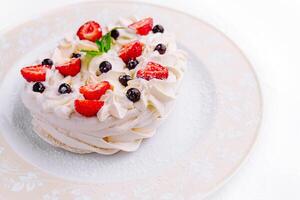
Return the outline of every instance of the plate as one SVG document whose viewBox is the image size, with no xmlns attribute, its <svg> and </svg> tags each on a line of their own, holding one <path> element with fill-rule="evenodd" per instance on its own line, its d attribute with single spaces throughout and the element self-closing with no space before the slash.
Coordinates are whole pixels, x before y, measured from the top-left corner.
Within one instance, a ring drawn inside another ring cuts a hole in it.
<svg viewBox="0 0 300 200">
<path fill-rule="evenodd" d="M 189 199 L 194 200 L 202 199 L 222 185 L 237 170 L 248 154 L 256 139 L 261 118 L 262 103 L 259 85 L 254 72 L 248 60 L 236 45 L 222 33 L 204 22 L 190 15 L 171 9 L 149 4 L 135 2 L 99 1 L 74 4 L 52 11 L 6 31 L 0 35 L 0 54 L 3 55 L 0 60 L 0 89 L 1 93 L 0 108 L 0 197 L 8 199 L 100 199 L 110 200 Z M 66 33 L 75 31 L 83 22 L 93 19 L 104 25 L 121 17 L 131 16 L 133 13 L 138 16 L 151 16 L 166 28 L 176 34 L 178 43 L 189 55 L 188 67 L 175 108 L 168 119 L 159 129 L 154 137 L 143 142 L 139 150 L 133 153 L 121 153 L 111 156 L 93 154 L 79 155 L 55 148 L 42 141 L 32 130 L 30 115 L 21 102 L 20 95 L 24 82 L 19 74 L 19 69 L 50 51 Z"/>
</svg>

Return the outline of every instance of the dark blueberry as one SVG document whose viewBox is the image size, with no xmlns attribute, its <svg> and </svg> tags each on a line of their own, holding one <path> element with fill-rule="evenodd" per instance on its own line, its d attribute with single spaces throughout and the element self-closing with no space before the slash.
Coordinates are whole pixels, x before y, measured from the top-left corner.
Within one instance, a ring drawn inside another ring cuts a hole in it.
<svg viewBox="0 0 300 200">
<path fill-rule="evenodd" d="M 119 36 L 120 35 L 118 30 L 117 29 L 113 29 L 111 32 L 111 37 L 112 37 L 116 40 Z"/>
<path fill-rule="evenodd" d="M 166 46 L 163 44 L 159 44 L 155 47 L 154 52 L 156 49 L 159 53 L 160 54 L 164 54 L 166 51 Z"/>
<path fill-rule="evenodd" d="M 53 65 L 53 61 L 51 59 L 47 58 L 42 61 L 42 65 L 47 65 L 52 66 Z"/>
<path fill-rule="evenodd" d="M 157 24 L 157 25 L 154 26 L 152 30 L 153 33 L 159 33 L 157 32 L 163 33 L 164 31 L 164 29 L 162 25 Z"/>
<path fill-rule="evenodd" d="M 112 67 L 111 63 L 107 61 L 103 61 L 101 64 L 100 62 L 99 69 L 101 73 L 105 73 L 111 70 L 112 68 Z"/>
<path fill-rule="evenodd" d="M 132 80 L 131 76 L 127 75 L 122 75 L 119 77 L 119 81 L 123 86 L 127 87 L 125 86 L 128 86 L 127 82 L 130 80 Z"/>
<path fill-rule="evenodd" d="M 80 58 L 81 56 L 81 54 L 77 53 L 73 53 L 72 56 L 72 58 Z"/>
<path fill-rule="evenodd" d="M 139 90 L 135 88 L 131 88 L 127 91 L 126 95 L 129 100 L 133 102 L 136 102 L 140 100 L 140 98 L 141 94 Z"/>
<path fill-rule="evenodd" d="M 129 60 L 126 65 L 126 67 L 130 70 L 134 69 L 139 63 L 137 60 Z"/>
<path fill-rule="evenodd" d="M 73 92 L 72 91 L 71 86 L 69 84 L 65 83 L 64 83 L 60 85 L 58 91 L 60 94 L 65 94 Z"/>
<path fill-rule="evenodd" d="M 36 92 L 43 93 L 45 89 L 45 86 L 40 82 L 36 82 L 33 86 L 33 91 Z"/>
</svg>

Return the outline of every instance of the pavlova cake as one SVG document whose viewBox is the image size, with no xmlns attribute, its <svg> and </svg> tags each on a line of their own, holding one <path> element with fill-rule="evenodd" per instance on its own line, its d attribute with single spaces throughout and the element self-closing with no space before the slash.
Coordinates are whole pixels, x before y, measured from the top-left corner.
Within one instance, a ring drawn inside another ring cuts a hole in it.
<svg viewBox="0 0 300 200">
<path fill-rule="evenodd" d="M 121 19 L 117 22 L 104 27 L 95 21 L 88 21 L 79 28 L 76 33 L 66 37 L 60 42 L 56 49 L 43 60 L 21 69 L 21 73 L 26 82 L 22 96 L 22 100 L 32 115 L 32 123 L 34 131 L 48 143 L 75 153 L 89 153 L 94 152 L 102 154 L 113 154 L 119 151 L 125 151 L 129 152 L 137 150 L 142 140 L 153 136 L 158 126 L 171 110 L 179 88 L 186 65 L 186 54 L 177 48 L 174 35 L 165 30 L 163 26 L 158 24 L 153 26 L 153 19 L 149 17 L 141 20 L 134 18 Z"/>
</svg>

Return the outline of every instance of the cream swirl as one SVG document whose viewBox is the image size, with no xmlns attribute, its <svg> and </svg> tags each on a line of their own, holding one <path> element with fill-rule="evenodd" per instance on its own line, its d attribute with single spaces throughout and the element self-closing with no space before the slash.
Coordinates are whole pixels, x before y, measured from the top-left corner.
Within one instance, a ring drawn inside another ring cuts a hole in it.
<svg viewBox="0 0 300 200">
<path fill-rule="evenodd" d="M 47 70 L 45 85 L 46 89 L 42 94 L 33 92 L 32 87 L 33 83 L 26 84 L 22 98 L 25 105 L 30 111 L 33 117 L 32 122 L 35 132 L 45 140 L 51 144 L 76 153 L 85 153 L 96 152 L 102 154 L 113 154 L 119 151 L 135 151 L 139 146 L 143 139 L 151 137 L 155 133 L 158 126 L 171 110 L 179 88 L 186 65 L 186 57 L 185 53 L 177 48 L 174 35 L 167 32 L 163 33 L 149 34 L 145 36 L 140 36 L 136 34 L 130 29 L 120 30 L 120 37 L 112 47 L 109 52 L 95 57 L 89 62 L 82 61 L 82 67 L 81 72 L 74 77 L 69 76 L 64 77 L 55 69 Z M 83 98 L 79 91 L 80 87 L 88 83 L 97 83 L 103 81 L 107 81 L 113 86 L 113 90 L 109 90 L 100 99 L 105 103 L 99 111 L 97 117 L 85 118 L 74 111 L 74 100 Z M 97 50 L 97 44 L 86 40 L 80 40 L 74 36 L 70 36 L 65 38 L 53 52 L 52 59 L 55 64 L 62 64 L 69 61 L 73 52 L 78 52 L 83 49 L 86 50 Z M 143 54 L 136 59 L 140 62 L 134 70 L 129 70 L 124 66 L 124 62 L 119 58 L 118 53 L 122 45 L 134 40 L 140 40 L 144 45 Z M 140 78 L 135 78 L 137 71 L 144 68 L 149 61 L 158 63 L 164 66 L 168 67 L 169 75 L 166 80 L 152 79 L 148 81 Z M 141 99 L 135 103 L 131 102 L 126 96 L 126 91 L 131 88 L 137 88 L 141 93 Z M 113 66 L 111 71 L 101 74 L 99 71 L 99 64 L 103 61 L 109 61 Z M 68 83 L 72 89 L 72 93 L 68 94 L 58 94 L 58 86 L 63 83 Z M 116 24 L 107 27 L 107 31 L 116 26 L 127 26 L 138 19 L 131 18 L 129 19 L 122 19 Z M 122 86 L 118 81 L 118 77 L 124 74 L 130 74 L 134 79 L 129 81 L 127 87 Z M 166 53 L 162 55 L 153 50 L 158 43 L 163 43 L 167 48 Z M 82 57 L 85 56 L 83 52 Z"/>
</svg>

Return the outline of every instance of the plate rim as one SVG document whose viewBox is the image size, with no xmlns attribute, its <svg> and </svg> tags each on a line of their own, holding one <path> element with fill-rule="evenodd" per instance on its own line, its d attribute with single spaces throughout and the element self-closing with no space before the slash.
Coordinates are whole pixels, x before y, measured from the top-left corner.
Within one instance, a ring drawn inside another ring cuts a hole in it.
<svg viewBox="0 0 300 200">
<path fill-rule="evenodd" d="M 234 39 L 229 38 L 223 31 L 219 29 L 214 25 L 202 19 L 191 13 L 187 12 L 165 5 L 161 5 L 157 3 L 139 1 L 137 0 L 88 0 L 86 1 L 80 1 L 69 3 L 64 4 L 47 10 L 30 16 L 6 26 L 0 29 L 0 36 L 29 23 L 37 18 L 49 15 L 54 12 L 57 12 L 61 10 L 66 7 L 83 4 L 96 3 L 102 2 L 115 3 L 117 4 L 122 3 L 130 3 L 155 7 L 164 9 L 179 13 L 200 22 L 206 26 L 211 27 L 214 31 L 218 32 L 236 49 L 247 63 L 251 72 L 253 75 L 257 84 L 257 90 L 259 98 L 259 109 L 258 124 L 255 131 L 253 140 L 252 140 L 248 150 L 236 166 L 229 174 L 217 183 L 215 187 L 205 194 L 202 198 L 205 199 L 212 195 L 221 189 L 239 172 L 247 162 L 250 156 L 252 155 L 261 135 L 261 128 L 263 124 L 264 114 L 264 102 L 262 90 L 259 78 L 254 68 L 252 63 L 243 50 L 235 43 Z M 24 161 L 32 165 L 34 165 L 26 160 Z"/>
</svg>

